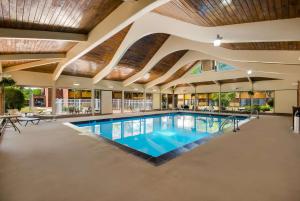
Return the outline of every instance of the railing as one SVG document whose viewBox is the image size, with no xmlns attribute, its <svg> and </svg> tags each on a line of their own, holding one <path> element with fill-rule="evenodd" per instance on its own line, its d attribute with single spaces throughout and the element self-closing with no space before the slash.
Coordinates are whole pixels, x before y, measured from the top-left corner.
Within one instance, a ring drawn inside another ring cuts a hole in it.
<svg viewBox="0 0 300 201">
<path fill-rule="evenodd" d="M 91 113 L 91 99 L 66 99 L 68 100 L 60 99 L 56 99 L 56 113 L 59 114 L 82 113 Z M 100 101 L 99 99 L 95 99 L 94 105 L 95 109 L 95 111 L 100 111 Z"/>
<path fill-rule="evenodd" d="M 231 121 L 232 121 L 233 125 L 233 132 L 238 132 L 236 131 L 240 130 L 239 125 L 239 120 L 235 117 L 237 116 L 232 115 L 227 117 L 226 117 L 224 121 L 222 123 L 219 128 L 219 131 L 222 131 L 223 130 L 225 125 Z"/>
</svg>

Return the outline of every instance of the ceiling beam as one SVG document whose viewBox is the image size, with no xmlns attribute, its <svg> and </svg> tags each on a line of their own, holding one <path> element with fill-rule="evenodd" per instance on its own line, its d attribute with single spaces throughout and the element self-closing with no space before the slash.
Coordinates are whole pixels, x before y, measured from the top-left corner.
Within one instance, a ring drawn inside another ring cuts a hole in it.
<svg viewBox="0 0 300 201">
<path fill-rule="evenodd" d="M 24 60 L 28 60 L 45 59 L 60 59 L 65 58 L 66 55 L 63 53 L 32 53 L 34 54 L 28 53 L 20 54 L 6 54 L 0 55 L 0 61 L 9 61 Z"/>
<path fill-rule="evenodd" d="M 72 33 L 58 32 L 44 31 L 30 30 L 16 29 L 4 28 L 0 28 L 0 39 L 16 39 L 37 40 L 47 40 L 62 41 L 79 42 L 86 41 L 87 39 L 87 35 L 85 34 Z"/>
<path fill-rule="evenodd" d="M 32 62 L 27 63 L 13 66 L 9 67 L 3 69 L 3 72 L 7 73 L 9 72 L 18 71 L 30 68 L 46 65 L 46 64 L 57 63 L 61 61 L 61 59 L 47 59 L 45 60 L 44 60 Z"/>
<path fill-rule="evenodd" d="M 58 66 L 53 74 L 53 80 L 57 80 L 60 75 L 63 71 L 65 67 L 87 53 L 91 50 L 99 45 L 126 27 L 145 14 L 158 7 L 170 1 L 171 0 L 140 0 L 138 1 L 126 1 L 123 3 L 101 22 L 97 25 L 95 27 L 89 34 L 88 40 L 85 42 L 79 43 L 72 48 L 67 54 L 67 58 L 62 62 Z"/>
</svg>

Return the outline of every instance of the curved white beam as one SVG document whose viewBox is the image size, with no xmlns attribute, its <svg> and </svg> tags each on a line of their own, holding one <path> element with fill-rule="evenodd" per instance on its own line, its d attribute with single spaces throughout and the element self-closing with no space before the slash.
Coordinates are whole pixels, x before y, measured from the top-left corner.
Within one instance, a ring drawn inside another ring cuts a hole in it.
<svg viewBox="0 0 300 201">
<path fill-rule="evenodd" d="M 281 20 L 240 24 L 216 27 L 202 27 L 183 22 L 153 13 L 149 13 L 137 20 L 132 28 L 130 36 L 128 34 L 128 40 L 136 41 L 146 35 L 154 33 L 163 33 L 172 34 L 179 37 L 191 39 L 190 40 L 182 39 L 181 40 L 189 41 L 182 47 L 176 50 L 184 49 L 199 50 L 203 50 L 204 53 L 231 60 L 249 62 L 282 63 L 300 63 L 298 59 L 300 54 L 299 51 L 279 51 L 245 50 L 243 51 L 231 50 L 219 47 L 217 48 L 208 43 L 213 41 L 217 34 L 221 33 L 224 38 L 224 42 L 246 42 L 277 41 L 300 40 L 300 18 Z M 101 72 L 94 78 L 94 82 L 96 83 L 106 76 L 117 63 L 120 60 L 116 59 L 114 63 L 110 63 L 108 68 L 105 68 L 105 72 Z M 152 67 L 147 66 L 147 68 L 143 69 L 142 73 L 136 75 L 125 82 L 124 84 L 127 85 L 132 81 L 144 76 L 143 73 L 148 72 Z M 120 58 L 130 46 L 128 44 L 120 47 L 113 58 Z M 198 43 L 200 42 L 207 42 L 205 43 Z"/>
<path fill-rule="evenodd" d="M 143 69 L 131 77 L 124 81 L 124 86 L 127 86 L 132 83 L 143 77 L 147 73 L 162 59 L 168 54 L 176 51 L 188 49 L 189 50 L 199 51 L 211 56 L 223 59 L 230 61 L 235 61 L 248 63 L 252 63 L 252 65 L 258 64 L 265 63 L 281 64 L 300 63 L 299 59 L 300 51 L 273 51 L 253 50 L 249 51 L 245 50 L 230 50 L 220 47 L 214 47 L 210 44 L 197 42 L 181 38 L 175 36 L 171 36 L 164 44 L 161 48 L 152 58 Z"/>
<path fill-rule="evenodd" d="M 141 0 L 132 2 L 130 1 L 123 3 L 93 29 L 88 35 L 88 40 L 85 42 L 79 43 L 72 48 L 67 54 L 67 58 L 62 62 L 58 65 L 53 75 L 53 80 L 57 80 L 63 70 L 66 66 L 87 53 L 91 50 L 117 33 L 143 15 L 160 6 L 168 2 L 170 0 Z"/>
<path fill-rule="evenodd" d="M 222 60 L 217 60 L 219 61 L 236 67 L 238 63 L 238 65 L 242 66 L 243 70 L 234 70 L 217 72 L 213 71 L 203 72 L 199 75 L 193 75 L 189 72 L 188 72 L 180 78 L 164 85 L 160 89 L 165 90 L 173 86 L 180 84 L 199 82 L 205 81 L 218 80 L 229 79 L 233 79 L 241 77 L 248 77 L 247 69 L 251 69 L 252 71 L 251 77 L 264 77 L 282 79 L 294 81 L 299 79 L 300 73 L 300 65 L 293 65 L 271 64 L 259 64 L 259 66 L 255 65 L 251 65 L 251 63 L 247 64 L 239 62 L 234 62 Z M 285 73 L 271 72 L 274 67 L 276 72 L 277 68 L 284 69 Z M 270 71 L 261 71 L 262 68 L 270 68 Z"/>
<path fill-rule="evenodd" d="M 112 68 L 116 65 L 127 50 L 134 42 L 147 35 L 154 33 L 165 33 L 170 34 L 200 42 L 212 42 L 215 38 L 217 34 L 221 34 L 224 38 L 224 42 L 250 42 L 273 41 L 287 41 L 291 40 L 298 41 L 300 40 L 300 18 L 262 22 L 249 23 L 215 27 L 202 27 L 180 21 L 154 13 L 148 13 L 134 23 L 130 31 L 114 56 L 111 62 L 99 73 L 94 78 L 94 83 L 99 82 L 104 77 L 109 74 Z M 265 51 L 234 51 L 221 48 L 223 50 L 216 55 L 219 56 L 225 52 L 224 56 L 225 58 L 233 56 L 233 60 L 257 61 L 268 62 L 274 62 L 274 58 L 277 58 L 277 55 L 282 55 L 282 52 L 272 56 L 271 52 L 266 58 L 265 55 Z M 292 51 L 284 51 L 285 55 L 289 55 Z M 210 46 L 211 51 L 215 51 L 217 49 Z M 241 52 L 240 55 L 234 56 L 236 52 Z M 292 57 L 294 63 L 295 54 Z"/>
<path fill-rule="evenodd" d="M 156 79 L 150 82 L 145 85 L 145 88 L 150 88 L 156 85 L 165 81 L 178 71 L 180 69 L 186 65 L 195 61 L 200 60 L 208 59 L 208 57 L 207 55 L 200 52 L 194 51 L 188 51 L 180 60 L 163 75 Z"/>
</svg>

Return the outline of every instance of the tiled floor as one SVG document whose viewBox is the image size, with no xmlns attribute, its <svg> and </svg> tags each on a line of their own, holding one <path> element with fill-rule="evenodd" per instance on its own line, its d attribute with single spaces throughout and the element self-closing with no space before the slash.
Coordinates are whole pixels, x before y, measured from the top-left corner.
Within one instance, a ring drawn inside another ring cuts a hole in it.
<svg viewBox="0 0 300 201">
<path fill-rule="evenodd" d="M 43 122 L 38 126 L 32 126 L 22 129 L 22 135 L 11 132 L 7 132 L 0 141 L 0 201 L 93 201 L 97 200 L 108 201 L 122 200 L 153 201 L 169 201 L 184 200 L 191 201 L 195 200 L 206 201 L 300 201 L 300 135 L 291 134 L 289 130 L 291 119 L 287 117 L 278 117 L 266 116 L 245 124 L 237 134 L 229 133 L 216 138 L 207 143 L 160 166 L 156 167 L 101 140 L 83 135 L 78 135 L 78 132 L 62 124 L 63 120 L 55 122 Z M 90 119 L 86 117 L 80 119 Z"/>
</svg>

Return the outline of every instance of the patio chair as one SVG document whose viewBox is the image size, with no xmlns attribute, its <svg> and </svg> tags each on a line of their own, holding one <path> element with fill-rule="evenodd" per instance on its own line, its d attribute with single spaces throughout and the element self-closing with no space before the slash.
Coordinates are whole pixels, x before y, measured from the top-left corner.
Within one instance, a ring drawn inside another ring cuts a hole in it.
<svg viewBox="0 0 300 201">
<path fill-rule="evenodd" d="M 17 118 L 19 122 L 27 122 L 25 123 L 25 127 L 27 126 L 29 122 L 33 124 L 34 125 L 38 125 L 41 119 L 38 117 L 20 117 L 18 118 Z"/>
</svg>

